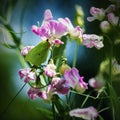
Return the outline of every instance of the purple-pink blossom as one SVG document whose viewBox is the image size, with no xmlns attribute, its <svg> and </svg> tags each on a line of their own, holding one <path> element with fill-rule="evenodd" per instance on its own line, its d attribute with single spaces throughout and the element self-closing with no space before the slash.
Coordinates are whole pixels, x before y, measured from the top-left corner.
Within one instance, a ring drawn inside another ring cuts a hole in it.
<svg viewBox="0 0 120 120">
<path fill-rule="evenodd" d="M 98 114 L 97 110 L 93 107 L 91 106 L 92 107 L 84 108 L 80 108 L 82 109 L 78 108 L 74 109 L 69 112 L 69 114 L 72 118 L 72 116 L 81 118 L 85 120 L 95 120 L 93 119 L 97 118 Z"/>
<path fill-rule="evenodd" d="M 79 71 L 75 68 L 73 68 L 69 70 L 67 69 L 64 74 L 64 79 L 65 77 L 66 83 L 67 85 L 75 90 L 80 93 L 83 93 L 88 87 L 87 88 L 87 83 L 83 81 L 84 77 L 82 77 L 79 75 Z"/>
<path fill-rule="evenodd" d="M 92 21 L 96 20 L 96 19 L 101 21 L 102 20 L 105 18 L 105 12 L 103 8 L 99 9 L 101 8 L 91 7 L 90 10 L 90 15 L 91 13 L 92 17 L 87 17 L 87 20 L 91 22 Z"/>
<path fill-rule="evenodd" d="M 44 18 L 42 23 L 40 27 L 39 25 L 39 27 L 34 25 L 32 26 L 32 30 L 36 35 L 41 36 L 39 37 L 43 40 L 47 40 L 49 41 L 51 45 L 56 44 L 56 41 L 53 40 L 59 39 L 63 36 L 67 34 L 67 28 L 63 23 L 58 21 L 59 20 L 53 20 L 53 17 L 51 11 L 48 9 L 47 9 L 44 14 Z M 62 42 L 57 43 L 60 45 Z"/>
<path fill-rule="evenodd" d="M 49 77 L 54 77 L 56 74 L 56 67 L 53 62 L 50 62 L 44 69 L 44 74 Z"/>
<path fill-rule="evenodd" d="M 66 80 L 62 78 L 56 77 L 54 79 L 53 77 L 51 84 L 55 89 L 56 92 L 60 94 L 67 94 L 69 90 L 69 88 L 66 84 Z"/>
<path fill-rule="evenodd" d="M 83 34 L 83 38 L 82 45 L 84 45 L 88 48 L 90 48 L 94 47 L 98 49 L 102 48 L 104 46 L 103 41 L 102 42 L 103 37 L 93 34 Z"/>
<path fill-rule="evenodd" d="M 45 88 L 41 90 L 36 88 L 30 88 L 28 92 L 28 96 L 32 99 L 34 100 L 35 99 L 38 97 L 39 97 L 44 100 L 47 101 L 51 101 L 54 94 L 64 94 L 62 95 L 68 94 L 69 90 L 69 88 L 70 87 L 66 86 L 65 81 L 65 79 L 57 77 L 56 77 L 52 79 L 51 84 L 50 84 Z"/>
<path fill-rule="evenodd" d="M 34 48 L 34 46 L 26 46 L 21 50 L 21 54 L 24 56 L 26 56 L 30 50 Z"/>
<path fill-rule="evenodd" d="M 40 89 L 34 88 L 31 87 L 28 91 L 27 93 L 29 97 L 29 98 L 33 100 L 36 99 L 41 92 Z"/>
<path fill-rule="evenodd" d="M 82 37 L 82 33 L 83 35 L 82 29 L 78 26 L 74 27 L 72 23 L 69 18 L 65 17 L 67 18 L 59 18 L 58 21 L 59 21 L 67 27 L 67 31 L 71 38 L 74 39 L 81 39 Z"/>
<path fill-rule="evenodd" d="M 24 79 L 24 82 L 29 82 L 31 80 L 36 80 L 36 77 L 35 72 L 32 71 L 31 68 L 23 68 L 25 69 L 20 69 L 18 73 L 21 79 Z"/>
</svg>

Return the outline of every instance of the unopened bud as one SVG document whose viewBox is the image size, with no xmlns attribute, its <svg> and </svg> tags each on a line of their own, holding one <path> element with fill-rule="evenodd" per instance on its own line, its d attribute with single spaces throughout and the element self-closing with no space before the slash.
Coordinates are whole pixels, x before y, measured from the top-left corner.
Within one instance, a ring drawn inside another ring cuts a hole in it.
<svg viewBox="0 0 120 120">
<path fill-rule="evenodd" d="M 100 23 L 100 27 L 102 31 L 102 32 L 107 33 L 109 32 L 111 28 L 109 23 L 107 22 L 109 21 L 103 21 Z"/>
<path fill-rule="evenodd" d="M 68 64 L 67 64 L 63 61 L 62 65 L 60 66 L 59 71 L 63 76 L 64 74 L 64 73 L 67 69 L 71 69 L 69 65 L 68 67 Z"/>
</svg>

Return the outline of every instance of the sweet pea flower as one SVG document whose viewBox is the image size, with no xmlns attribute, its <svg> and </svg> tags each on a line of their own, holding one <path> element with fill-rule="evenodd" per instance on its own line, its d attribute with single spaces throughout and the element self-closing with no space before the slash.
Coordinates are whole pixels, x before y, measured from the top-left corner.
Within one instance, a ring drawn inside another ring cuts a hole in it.
<svg viewBox="0 0 120 120">
<path fill-rule="evenodd" d="M 82 38 L 82 33 L 83 35 L 82 29 L 78 26 L 74 27 L 72 23 L 69 18 L 66 17 L 65 19 L 61 18 L 60 18 L 57 20 L 64 24 L 67 28 L 68 33 L 72 39 L 81 38 Z"/>
<path fill-rule="evenodd" d="M 31 87 L 28 91 L 27 93 L 29 97 L 29 98 L 33 100 L 37 98 L 40 93 L 41 95 L 41 93 L 40 89 L 34 88 Z"/>
<path fill-rule="evenodd" d="M 35 72 L 31 71 L 31 68 L 23 68 L 25 69 L 20 69 L 18 73 L 21 79 L 24 79 L 24 82 L 29 82 L 31 80 L 35 80 L 36 78 Z"/>
<path fill-rule="evenodd" d="M 90 78 L 88 82 L 90 86 L 91 87 L 97 90 L 101 89 L 104 85 L 105 84 L 103 80 L 98 80 L 95 78 L 91 78 L 91 80 Z"/>
<path fill-rule="evenodd" d="M 21 54 L 24 56 L 26 56 L 30 50 L 34 48 L 34 46 L 26 46 L 21 50 Z"/>
<path fill-rule="evenodd" d="M 94 34 L 83 34 L 83 39 L 82 44 L 84 45 L 88 48 L 90 48 L 94 47 L 98 49 L 102 48 L 104 46 L 102 41 L 102 37 Z"/>
<path fill-rule="evenodd" d="M 110 13 L 106 16 L 108 17 L 108 21 L 114 26 L 117 26 L 118 25 L 119 17 L 114 15 L 114 13 Z"/>
<path fill-rule="evenodd" d="M 39 37 L 43 40 L 48 40 L 48 41 L 51 45 L 58 44 L 60 45 L 64 43 L 60 40 L 61 37 L 67 34 L 67 27 L 62 23 L 57 20 L 53 20 L 53 17 L 51 12 L 48 8 L 47 10 L 45 10 L 44 14 L 44 18 L 42 23 L 40 27 L 39 25 L 39 27 L 34 25 L 32 26 L 32 30 L 36 35 L 41 36 Z M 58 41 L 55 40 L 59 39 L 59 44 Z"/>
<path fill-rule="evenodd" d="M 83 93 L 88 87 L 87 88 L 87 83 L 83 81 L 83 78 L 85 77 L 81 77 L 79 74 L 79 72 L 76 68 L 72 68 L 72 69 L 69 70 L 69 69 L 66 70 L 64 74 L 64 77 L 66 81 L 66 85 L 70 86 L 69 87 L 73 88 L 73 90 L 75 90 L 80 93 Z"/>
<path fill-rule="evenodd" d="M 32 88 L 32 87 L 28 90 L 27 95 L 28 93 L 29 98 L 33 100 L 39 97 L 40 98 L 46 101 L 50 101 L 52 98 L 54 89 L 50 86 L 52 85 L 48 85 L 46 90 L 41 90 L 37 88 Z"/>
<path fill-rule="evenodd" d="M 91 7 L 90 10 L 90 15 L 91 13 L 92 17 L 87 17 L 87 19 L 90 23 L 91 22 L 95 20 L 100 20 L 100 21 L 104 19 L 105 17 L 105 12 L 103 8 L 99 9 L 101 8 Z"/>
<path fill-rule="evenodd" d="M 69 90 L 68 86 L 66 86 L 66 80 L 62 78 L 56 77 L 54 79 L 53 77 L 51 84 L 55 89 L 56 92 L 60 94 L 67 94 Z"/>
<path fill-rule="evenodd" d="M 54 79 L 53 77 L 51 84 L 49 84 L 46 88 L 46 90 L 44 90 L 38 93 L 37 95 L 42 99 L 48 102 L 52 100 L 53 95 L 58 94 L 64 94 L 62 95 L 68 94 L 69 90 L 69 86 L 68 88 L 65 84 L 65 79 L 59 78 L 60 77 L 55 77 Z"/>
<path fill-rule="evenodd" d="M 80 108 L 82 109 L 78 108 L 74 109 L 69 112 L 69 115 L 72 116 L 81 118 L 85 120 L 96 120 L 94 119 L 98 116 L 98 112 L 97 111 L 94 107 L 90 106 L 92 107 L 84 108 Z"/>
<path fill-rule="evenodd" d="M 53 17 L 51 11 L 48 9 L 46 9 L 44 13 L 44 18 L 42 23 L 41 26 L 43 26 L 51 20 L 53 19 Z M 35 25 L 33 25 L 31 29 L 33 33 L 36 33 L 34 34 L 39 35 L 41 33 L 40 29 L 41 31 L 41 27 L 39 27 Z M 43 29 L 44 28 L 42 28 L 42 29 Z"/>
<path fill-rule="evenodd" d="M 48 65 L 44 68 L 44 74 L 49 77 L 54 77 L 56 75 L 56 71 L 54 70 L 56 70 L 56 66 L 54 65 L 53 60 L 51 60 Z"/>
</svg>

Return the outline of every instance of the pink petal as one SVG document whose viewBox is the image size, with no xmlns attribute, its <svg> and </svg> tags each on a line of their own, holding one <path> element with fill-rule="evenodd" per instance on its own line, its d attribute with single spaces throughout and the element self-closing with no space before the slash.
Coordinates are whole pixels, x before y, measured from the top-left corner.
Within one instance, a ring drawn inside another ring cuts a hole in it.
<svg viewBox="0 0 120 120">
<path fill-rule="evenodd" d="M 37 26 L 33 25 L 31 29 L 32 31 L 33 32 L 37 35 L 39 35 L 39 31 Z"/>
<path fill-rule="evenodd" d="M 51 9 L 47 9 L 46 11 L 45 9 L 44 16 L 44 20 L 47 21 L 54 19 L 53 18 L 52 14 L 50 10 Z"/>
</svg>

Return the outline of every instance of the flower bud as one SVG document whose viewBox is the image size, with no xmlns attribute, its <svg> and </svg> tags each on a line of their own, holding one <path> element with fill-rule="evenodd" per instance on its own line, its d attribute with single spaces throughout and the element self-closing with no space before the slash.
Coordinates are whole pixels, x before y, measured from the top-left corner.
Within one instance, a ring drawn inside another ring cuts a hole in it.
<svg viewBox="0 0 120 120">
<path fill-rule="evenodd" d="M 101 89 L 104 85 L 104 81 L 102 80 L 98 80 L 94 78 L 89 79 L 89 82 L 88 82 L 91 87 L 97 90 Z"/>
<path fill-rule="evenodd" d="M 71 69 L 69 65 L 68 67 L 68 63 L 67 65 L 64 60 L 61 66 L 60 65 L 59 71 L 63 76 L 64 74 L 64 73 L 67 69 Z"/>
<path fill-rule="evenodd" d="M 49 63 L 50 64 L 46 64 L 48 65 L 44 68 L 44 74 L 49 77 L 54 77 L 56 74 L 56 66 L 54 64 L 52 58 Z"/>
<path fill-rule="evenodd" d="M 102 32 L 107 33 L 109 32 L 111 28 L 109 23 L 107 22 L 109 21 L 103 21 L 100 23 L 100 27 L 102 31 Z"/>
</svg>

